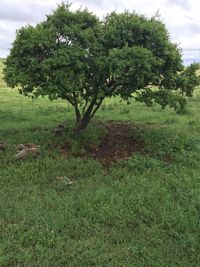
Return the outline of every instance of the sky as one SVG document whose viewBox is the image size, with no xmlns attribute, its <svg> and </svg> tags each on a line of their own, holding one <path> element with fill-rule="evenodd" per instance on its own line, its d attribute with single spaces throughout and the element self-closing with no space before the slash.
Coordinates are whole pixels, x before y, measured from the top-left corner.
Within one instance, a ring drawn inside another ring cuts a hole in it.
<svg viewBox="0 0 200 267">
<path fill-rule="evenodd" d="M 170 34 L 172 41 L 178 43 L 180 47 L 185 50 L 199 50 L 199 54 L 196 52 L 197 57 L 200 56 L 200 17 L 199 13 L 200 7 L 200 0 L 76 0 L 71 0 L 72 5 L 72 9 L 82 8 L 86 7 L 91 11 L 101 17 L 106 14 L 114 10 L 117 12 L 123 12 L 124 10 L 135 11 L 144 14 L 149 17 L 154 15 L 159 11 L 160 18 L 165 24 Z M 0 57 L 6 57 L 9 53 L 9 51 L 15 38 L 16 30 L 23 26 L 28 24 L 35 25 L 39 22 L 45 19 L 45 15 L 51 13 L 61 1 L 59 0 L 0 0 L 1 7 L 0 10 Z"/>
</svg>

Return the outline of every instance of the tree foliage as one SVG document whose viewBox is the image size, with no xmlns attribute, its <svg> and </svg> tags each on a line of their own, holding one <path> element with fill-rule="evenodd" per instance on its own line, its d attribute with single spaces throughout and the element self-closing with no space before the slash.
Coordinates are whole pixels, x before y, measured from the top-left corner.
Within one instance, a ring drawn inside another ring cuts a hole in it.
<svg viewBox="0 0 200 267">
<path fill-rule="evenodd" d="M 200 82 L 195 73 L 198 65 L 193 65 L 188 68 L 184 69 L 179 48 L 171 42 L 170 37 L 163 23 L 155 17 L 150 18 L 134 13 L 126 12 L 119 14 L 113 12 L 101 20 L 86 9 L 74 11 L 70 11 L 70 5 L 62 3 L 52 14 L 47 16 L 46 20 L 34 27 L 29 25 L 21 28 L 17 33 L 10 54 L 7 58 L 4 73 L 7 84 L 12 87 L 18 86 L 21 93 L 27 96 L 35 97 L 47 95 L 51 99 L 62 98 L 69 102 L 74 108 L 76 116 L 76 123 L 77 131 L 84 129 L 90 121 L 106 97 L 119 96 L 124 100 L 132 98 L 150 105 L 155 101 L 164 108 L 168 104 L 176 108 L 182 108 L 185 104 L 184 96 L 191 96 L 194 89 Z"/>
</svg>

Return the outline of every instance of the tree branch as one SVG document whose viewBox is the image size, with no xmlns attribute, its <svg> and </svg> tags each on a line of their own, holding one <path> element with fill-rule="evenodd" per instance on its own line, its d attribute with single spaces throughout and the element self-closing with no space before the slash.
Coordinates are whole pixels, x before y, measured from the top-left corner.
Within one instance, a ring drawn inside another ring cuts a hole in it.
<svg viewBox="0 0 200 267">
<path fill-rule="evenodd" d="M 74 103 L 69 97 L 65 96 L 65 98 L 73 107 L 74 105 Z"/>
<path fill-rule="evenodd" d="M 88 101 L 86 99 L 86 102 L 84 106 L 83 107 L 82 112 L 82 116 L 85 112 L 85 108 L 87 107 Z"/>
<path fill-rule="evenodd" d="M 91 120 L 101 105 L 103 100 L 105 99 L 103 98 L 101 98 L 99 102 L 96 106 L 94 110 L 92 112 L 90 116 L 90 118 Z"/>
<path fill-rule="evenodd" d="M 81 120 L 81 116 L 80 112 L 78 108 L 78 105 L 76 96 L 75 92 L 73 92 L 74 104 L 75 111 L 76 115 L 76 119 L 77 123 Z"/>
</svg>

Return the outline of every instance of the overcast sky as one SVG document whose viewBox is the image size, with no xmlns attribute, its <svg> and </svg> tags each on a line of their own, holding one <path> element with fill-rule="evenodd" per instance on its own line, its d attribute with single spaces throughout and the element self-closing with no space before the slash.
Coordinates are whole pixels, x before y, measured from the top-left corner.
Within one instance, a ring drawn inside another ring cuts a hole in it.
<svg viewBox="0 0 200 267">
<path fill-rule="evenodd" d="M 177 43 L 180 43 L 180 47 L 184 49 L 200 49 L 200 0 L 125 0 L 73 0 L 72 8 L 86 7 L 98 15 L 101 16 L 114 10 L 118 12 L 124 11 L 126 8 L 130 11 L 134 10 L 137 12 L 142 13 L 148 16 L 152 16 L 159 10 L 162 19 L 165 23 L 171 35 L 172 40 Z M 56 6 L 61 1 L 57 0 L 0 0 L 0 57 L 5 57 L 8 53 L 13 41 L 14 41 L 16 29 L 18 29 L 22 26 L 28 24 L 32 24 L 34 25 L 45 18 L 45 15 L 50 13 Z"/>
</svg>

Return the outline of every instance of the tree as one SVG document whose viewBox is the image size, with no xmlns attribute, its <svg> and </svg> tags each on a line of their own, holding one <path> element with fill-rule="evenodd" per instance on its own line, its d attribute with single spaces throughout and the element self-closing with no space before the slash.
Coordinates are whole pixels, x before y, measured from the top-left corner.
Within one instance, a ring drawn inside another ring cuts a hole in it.
<svg viewBox="0 0 200 267">
<path fill-rule="evenodd" d="M 169 104 L 175 108 L 183 107 L 185 103 L 184 96 L 190 95 L 199 81 L 195 73 L 197 66 L 194 65 L 185 71 L 181 59 L 181 53 L 177 45 L 172 43 L 164 24 L 156 17 L 149 18 L 135 13 L 126 12 L 119 14 L 113 12 L 101 20 L 86 9 L 72 12 L 69 4 L 62 3 L 52 14 L 48 16 L 44 22 L 38 24 L 34 27 L 29 25 L 21 28 L 17 33 L 10 54 L 7 58 L 4 73 L 7 84 L 12 87 L 18 86 L 20 93 L 33 98 L 46 95 L 51 99 L 62 98 L 69 102 L 74 108 L 76 116 L 76 131 L 85 129 L 106 97 L 119 96 L 124 100 L 129 101 L 132 97 L 149 105 L 156 101 L 164 107 Z M 192 84 L 189 83 L 192 78 Z"/>
</svg>

